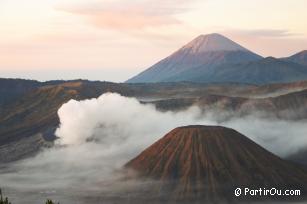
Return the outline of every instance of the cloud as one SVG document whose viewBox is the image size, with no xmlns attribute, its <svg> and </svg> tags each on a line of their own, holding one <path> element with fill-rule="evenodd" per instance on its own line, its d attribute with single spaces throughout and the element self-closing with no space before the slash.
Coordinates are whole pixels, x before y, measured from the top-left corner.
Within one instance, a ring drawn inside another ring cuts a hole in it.
<svg viewBox="0 0 307 204">
<path fill-rule="evenodd" d="M 267 56 L 282 57 L 287 57 L 296 53 L 302 50 L 306 49 L 307 36 L 302 33 L 296 32 L 291 31 L 293 30 L 281 29 L 241 29 L 223 28 L 219 28 L 220 32 L 247 48 L 265 57 Z"/>
<path fill-rule="evenodd" d="M 148 27 L 154 27 L 164 25 L 168 25 L 177 24 L 180 22 L 174 18 L 169 16 L 149 15 L 140 10 L 136 10 L 132 11 L 130 10 L 128 11 L 102 11 L 93 15 L 91 14 L 84 14 L 86 15 L 90 15 L 91 20 L 93 24 L 99 27 L 115 29 L 142 29 Z"/>
<path fill-rule="evenodd" d="M 256 36 L 261 37 L 282 37 L 297 36 L 297 34 L 293 33 L 292 32 L 288 30 L 276 29 L 257 29 L 259 30 L 254 30 L 246 31 L 247 34 Z"/>
<path fill-rule="evenodd" d="M 245 30 L 237 29 L 231 30 L 231 29 L 224 32 L 227 33 L 238 35 L 254 37 L 269 38 L 276 38 L 293 37 L 297 37 L 301 35 L 298 33 L 294 33 L 289 30 L 285 29 L 257 29 Z"/>
<path fill-rule="evenodd" d="M 186 1 L 178 0 L 180 1 L 170 0 L 163 1 L 161 0 L 145 0 L 127 1 L 123 0 L 119 1 L 113 0 L 102 3 L 95 1 L 83 3 L 84 4 L 71 4 L 61 5 L 56 8 L 60 10 L 87 17 L 92 24 L 98 27 L 103 28 L 121 30 L 132 30 L 143 29 L 153 27 L 167 26 L 181 24 L 181 22 L 174 15 L 179 14 L 185 12 L 188 8 Z"/>
<path fill-rule="evenodd" d="M 21 203 L 21 199 L 26 203 L 37 203 L 41 202 L 39 195 L 45 198 L 52 196 L 64 203 L 80 203 L 79 199 L 87 198 L 87 204 L 89 198 L 106 195 L 116 192 L 127 184 L 117 181 L 122 176 L 117 170 L 124 164 L 175 127 L 194 124 L 213 125 L 217 124 L 236 129 L 267 149 L 281 156 L 287 155 L 307 146 L 305 135 L 307 128 L 305 122 L 293 122 L 268 120 L 254 116 L 250 116 L 243 118 L 235 118 L 219 124 L 215 118 L 215 114 L 213 110 L 204 115 L 197 106 L 181 112 L 158 112 L 154 106 L 141 104 L 137 99 L 124 97 L 117 94 L 107 93 L 95 99 L 80 101 L 72 100 L 62 106 L 58 111 L 61 126 L 55 131 L 59 139 L 54 147 L 43 151 L 35 157 L 17 162 L 6 168 L 0 168 L 0 182 L 3 188 L 9 191 L 8 195 L 14 203 Z"/>
</svg>

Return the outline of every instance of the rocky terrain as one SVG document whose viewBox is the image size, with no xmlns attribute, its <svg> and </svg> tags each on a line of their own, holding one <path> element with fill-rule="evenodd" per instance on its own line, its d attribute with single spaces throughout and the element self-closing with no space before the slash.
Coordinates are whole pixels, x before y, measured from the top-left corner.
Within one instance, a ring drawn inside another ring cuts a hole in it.
<svg viewBox="0 0 307 204">
<path fill-rule="evenodd" d="M 37 147 L 47 145 L 36 139 L 39 134 L 45 142 L 52 141 L 55 139 L 54 132 L 59 123 L 57 113 L 58 108 L 71 99 L 79 100 L 97 97 L 106 92 L 116 92 L 126 96 L 135 97 L 144 103 L 153 103 L 160 111 L 166 111 L 170 110 L 175 111 L 186 109 L 192 106 L 198 106 L 204 111 L 218 109 L 220 114 L 221 121 L 231 117 L 249 114 L 255 111 L 261 111 L 266 113 L 265 116 L 290 120 L 301 120 L 307 118 L 306 107 L 306 93 L 307 85 L 306 81 L 284 84 L 276 84 L 259 86 L 244 84 L 207 84 L 182 82 L 174 83 L 132 84 L 119 84 L 107 82 L 93 82 L 84 80 L 66 81 L 54 81 L 42 83 L 15 79 L 15 80 L 2 79 L 2 83 L 6 83 L 14 81 L 15 85 L 11 90 L 11 95 L 17 98 L 11 98 L 7 102 L 0 105 L 0 151 L 9 146 L 5 154 L 10 154 L 9 159 L 0 158 L 0 162 L 19 159 L 23 155 L 30 155 L 37 150 Z M 25 83 L 30 84 L 30 88 L 24 91 Z M 29 144 L 33 144 L 33 148 L 29 148 Z M 14 147 L 18 144 L 18 151 Z M 2 94 L 4 98 L 8 94 Z"/>
</svg>

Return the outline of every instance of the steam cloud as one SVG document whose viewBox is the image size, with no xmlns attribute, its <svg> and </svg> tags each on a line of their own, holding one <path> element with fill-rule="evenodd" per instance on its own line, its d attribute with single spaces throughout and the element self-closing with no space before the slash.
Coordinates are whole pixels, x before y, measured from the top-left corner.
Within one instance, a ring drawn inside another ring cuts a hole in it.
<svg viewBox="0 0 307 204">
<path fill-rule="evenodd" d="M 237 130 L 272 152 L 283 157 L 307 146 L 306 136 L 307 126 L 302 122 L 276 121 L 262 119 L 252 116 L 233 119 L 219 124 L 215 121 L 213 112 L 204 115 L 199 108 L 195 107 L 179 112 L 158 112 L 153 105 L 144 105 L 134 98 L 127 98 L 111 92 L 94 99 L 79 101 L 72 100 L 62 106 L 58 111 L 60 125 L 56 132 L 58 138 L 55 147 L 43 151 L 35 157 L 14 163 L 8 167 L 0 170 L 0 182 L 6 188 L 16 190 L 20 193 L 26 189 L 35 193 L 40 192 L 44 195 L 53 192 L 57 195 L 59 191 L 67 197 L 69 193 L 81 195 L 83 193 L 88 196 L 90 192 L 100 192 L 118 175 L 114 173 L 124 164 L 158 139 L 175 127 L 194 124 L 209 125 L 220 125 L 233 128 Z M 78 203 L 75 201 L 66 201 L 66 203 Z"/>
</svg>

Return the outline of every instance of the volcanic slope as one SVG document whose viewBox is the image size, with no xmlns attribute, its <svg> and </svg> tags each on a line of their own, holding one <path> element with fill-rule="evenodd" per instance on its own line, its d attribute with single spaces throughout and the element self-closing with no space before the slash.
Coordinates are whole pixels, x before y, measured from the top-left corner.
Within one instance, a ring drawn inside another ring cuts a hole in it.
<svg viewBox="0 0 307 204">
<path fill-rule="evenodd" d="M 157 181 L 150 193 L 158 197 L 172 202 L 195 202 L 204 203 L 227 202 L 239 199 L 234 196 L 235 187 L 247 187 L 254 189 L 261 187 L 266 188 L 274 187 L 280 189 L 301 189 L 304 196 L 307 189 L 307 171 L 303 167 L 284 160 L 274 155 L 235 130 L 218 126 L 187 126 L 174 129 L 144 151 L 138 156 L 127 163 L 125 167 L 136 171 L 136 178 L 151 179 Z M 284 197 L 254 197 L 252 198 L 247 196 L 241 199 L 288 199 Z"/>
<path fill-rule="evenodd" d="M 128 80 L 127 83 L 156 82 L 188 81 L 193 81 L 195 67 L 196 68 L 202 67 L 201 73 L 207 73 L 210 69 L 222 64 L 238 63 L 254 61 L 262 59 L 262 57 L 252 52 L 231 40 L 226 37 L 216 33 L 206 35 L 201 35 L 196 38 L 168 57 L 162 60 L 136 76 Z M 189 75 L 183 74 L 184 73 L 189 73 Z"/>
</svg>

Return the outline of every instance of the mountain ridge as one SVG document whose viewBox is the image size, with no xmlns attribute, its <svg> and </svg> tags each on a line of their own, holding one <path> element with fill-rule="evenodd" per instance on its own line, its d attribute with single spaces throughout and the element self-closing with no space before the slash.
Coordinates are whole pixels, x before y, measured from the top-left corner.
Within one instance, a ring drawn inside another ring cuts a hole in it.
<svg viewBox="0 0 307 204">
<path fill-rule="evenodd" d="M 287 61 L 272 57 L 267 57 L 260 60 L 242 63 L 226 64 L 222 64 L 218 66 L 208 69 L 205 72 L 202 66 L 196 69 L 187 71 L 166 80 L 169 81 L 181 81 L 183 80 L 196 82 L 217 83 L 240 83 L 261 85 L 277 83 L 286 83 L 298 81 L 305 80 L 307 79 L 307 67 L 304 66 L 291 61 Z"/>
<path fill-rule="evenodd" d="M 307 50 L 304 50 L 302 51 L 290 56 L 291 57 L 281 58 L 284 60 L 294 62 L 302 65 L 307 66 Z"/>
</svg>

